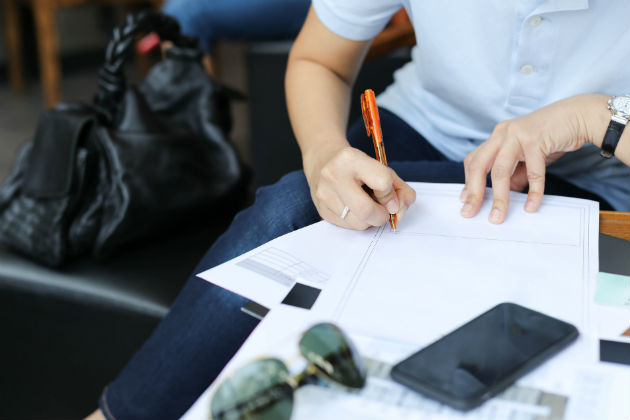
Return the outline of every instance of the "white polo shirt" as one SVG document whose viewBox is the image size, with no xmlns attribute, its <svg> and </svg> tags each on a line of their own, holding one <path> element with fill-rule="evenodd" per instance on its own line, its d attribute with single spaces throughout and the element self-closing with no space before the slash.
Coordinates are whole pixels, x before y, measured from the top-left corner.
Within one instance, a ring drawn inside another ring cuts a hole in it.
<svg viewBox="0 0 630 420">
<path fill-rule="evenodd" d="M 582 93 L 602 93 L 613 96 L 630 92 L 630 0 L 367 0 L 313 0 L 313 6 L 319 18 L 330 30 L 343 37 L 354 40 L 367 40 L 377 35 L 396 11 L 405 6 L 415 29 L 418 44 L 412 49 L 412 61 L 395 72 L 393 84 L 377 98 L 379 105 L 393 112 L 424 136 L 432 145 L 450 159 L 460 162 L 474 148 L 487 139 L 498 122 L 526 114 L 555 101 Z M 566 154 L 547 170 L 584 189 L 598 194 L 607 200 L 618 210 L 630 211 L 630 169 L 615 158 L 607 160 L 600 157 L 595 147 L 589 145 L 578 151 Z"/>
</svg>

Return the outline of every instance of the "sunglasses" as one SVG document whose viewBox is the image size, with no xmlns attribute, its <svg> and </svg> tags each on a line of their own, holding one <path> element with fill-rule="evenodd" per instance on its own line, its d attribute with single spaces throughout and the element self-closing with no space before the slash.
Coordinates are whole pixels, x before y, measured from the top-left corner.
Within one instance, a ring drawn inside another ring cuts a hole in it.
<svg viewBox="0 0 630 420">
<path fill-rule="evenodd" d="M 299 388 L 306 385 L 328 386 L 331 381 L 348 388 L 359 389 L 365 387 L 366 375 L 362 359 L 349 339 L 338 327 L 329 323 L 319 323 L 308 329 L 303 335 L 299 343 L 300 354 L 310 363 L 303 372 L 296 376 L 291 375 L 286 364 L 282 361 L 274 358 L 269 358 L 256 361 L 242 367 L 220 385 L 212 398 L 210 410 L 211 418 L 217 420 L 255 419 L 266 420 L 290 420 L 293 408 L 294 392 Z"/>
</svg>

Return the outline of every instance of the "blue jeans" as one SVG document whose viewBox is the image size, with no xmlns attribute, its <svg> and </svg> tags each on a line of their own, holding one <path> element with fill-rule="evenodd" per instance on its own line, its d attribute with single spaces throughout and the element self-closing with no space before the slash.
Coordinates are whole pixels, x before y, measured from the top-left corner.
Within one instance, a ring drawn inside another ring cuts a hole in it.
<svg viewBox="0 0 630 420">
<path fill-rule="evenodd" d="M 150 418 L 154 419 L 179 417 L 211 383 L 258 323 L 255 319 L 241 312 L 240 308 L 247 303 L 245 299 L 191 275 L 168 314 L 115 380 L 103 391 L 99 403 L 105 417 L 123 419 Z M 255 203 L 237 215 L 228 229 L 213 245 L 193 272 L 195 274 L 222 263 L 286 233 L 321 220 L 311 199 L 306 179 L 302 171 L 296 171 L 285 176 L 275 184 L 258 190 Z M 381 124 L 386 137 L 388 159 L 392 168 L 406 181 L 464 183 L 463 163 L 449 161 L 419 134 L 392 113 L 381 109 Z M 548 176 L 546 186 L 548 193 L 570 195 L 595 199 L 598 198 L 553 176 Z M 366 136 L 362 121 L 358 121 L 349 129 L 348 138 L 352 145 L 372 155 L 374 151 L 371 140 Z"/>
<path fill-rule="evenodd" d="M 178 20 L 184 34 L 199 38 L 201 48 L 210 52 L 214 41 L 221 40 L 245 40 L 293 39 L 299 31 L 305 19 L 311 0 L 168 0 L 162 11 Z"/>
</svg>

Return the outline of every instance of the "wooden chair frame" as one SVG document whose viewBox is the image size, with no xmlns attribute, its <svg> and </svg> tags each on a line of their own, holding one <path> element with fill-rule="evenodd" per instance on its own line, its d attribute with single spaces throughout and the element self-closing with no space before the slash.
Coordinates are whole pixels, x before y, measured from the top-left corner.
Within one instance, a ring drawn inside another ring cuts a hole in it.
<svg viewBox="0 0 630 420">
<path fill-rule="evenodd" d="M 630 212 L 600 211 L 599 232 L 605 234 L 630 241 Z"/>
<path fill-rule="evenodd" d="M 8 69 L 10 84 L 15 92 L 22 92 L 25 85 L 23 71 L 21 30 L 20 17 L 18 6 L 19 2 L 28 4 L 33 11 L 38 49 L 40 73 L 45 105 L 50 108 L 61 100 L 61 67 L 59 55 L 59 34 L 56 16 L 56 12 L 60 9 L 89 4 L 121 4 L 125 5 L 142 4 L 149 4 L 157 10 L 161 7 L 163 0 L 1 0 L 4 8 L 4 23 L 9 61 Z"/>
</svg>

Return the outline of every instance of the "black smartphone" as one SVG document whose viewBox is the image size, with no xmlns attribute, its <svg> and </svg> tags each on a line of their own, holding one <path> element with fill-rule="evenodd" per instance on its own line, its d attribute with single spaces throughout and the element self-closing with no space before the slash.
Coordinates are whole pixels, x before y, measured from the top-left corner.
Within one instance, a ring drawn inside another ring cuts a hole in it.
<svg viewBox="0 0 630 420">
<path fill-rule="evenodd" d="M 506 388 L 523 375 L 565 347 L 577 338 L 579 332 L 573 325 L 513 303 L 501 303 L 397 364 L 392 368 L 391 375 L 394 380 L 420 393 L 460 410 L 468 410 L 476 407 Z"/>
</svg>

